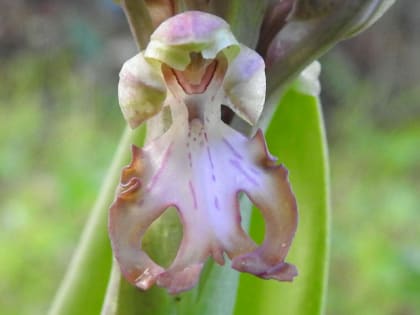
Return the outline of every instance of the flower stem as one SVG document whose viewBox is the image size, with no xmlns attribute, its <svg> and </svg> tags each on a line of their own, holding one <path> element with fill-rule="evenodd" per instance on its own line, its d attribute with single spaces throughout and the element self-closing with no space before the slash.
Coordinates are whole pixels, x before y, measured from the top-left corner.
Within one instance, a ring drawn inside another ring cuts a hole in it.
<svg viewBox="0 0 420 315">
<path fill-rule="evenodd" d="M 114 259 L 112 263 L 111 273 L 110 276 L 101 312 L 101 315 L 113 315 L 117 314 L 118 300 L 119 293 L 121 280 L 121 273 L 118 264 Z"/>
<path fill-rule="evenodd" d="M 121 5 L 123 9 L 130 27 L 131 31 L 139 49 L 140 50 L 144 49 L 144 48 L 148 42 L 153 29 L 152 21 L 148 10 L 144 1 L 142 0 L 121 0 Z"/>
</svg>

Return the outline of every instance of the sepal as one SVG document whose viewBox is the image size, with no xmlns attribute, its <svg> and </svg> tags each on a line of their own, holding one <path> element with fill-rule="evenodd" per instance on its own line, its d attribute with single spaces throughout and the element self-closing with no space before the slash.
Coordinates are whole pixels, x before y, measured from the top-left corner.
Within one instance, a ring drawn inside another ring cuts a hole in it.
<svg viewBox="0 0 420 315">
<path fill-rule="evenodd" d="M 118 95 L 120 107 L 126 120 L 133 129 L 149 118 L 160 112 L 166 97 L 167 90 L 160 72 L 160 64 L 145 59 L 143 53 L 140 53 L 125 62 L 120 72 L 120 78 L 118 88 Z"/>
</svg>

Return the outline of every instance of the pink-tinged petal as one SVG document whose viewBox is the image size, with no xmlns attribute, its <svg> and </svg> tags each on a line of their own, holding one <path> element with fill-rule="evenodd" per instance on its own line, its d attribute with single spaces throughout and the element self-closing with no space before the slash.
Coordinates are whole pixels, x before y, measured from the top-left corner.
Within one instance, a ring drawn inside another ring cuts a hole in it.
<svg viewBox="0 0 420 315">
<path fill-rule="evenodd" d="M 227 98 L 227 105 L 241 117 L 253 125 L 256 123 L 263 109 L 265 98 L 266 82 L 264 68 L 265 70 L 265 65 L 261 56 L 246 46 L 240 45 L 240 54 L 229 64 L 229 68 L 225 78 L 224 87 L 223 85 Z"/>
<path fill-rule="evenodd" d="M 110 232 L 115 255 L 126 277 L 139 287 L 146 288 L 154 283 L 166 288 L 172 294 L 190 289 L 196 284 L 202 267 L 208 256 L 212 256 L 220 265 L 224 263 L 223 253 L 227 253 L 235 269 L 251 273 L 263 278 L 273 278 L 279 280 L 292 280 L 297 271 L 284 261 L 296 228 L 297 221 L 296 204 L 287 179 L 287 173 L 283 167 L 276 164 L 268 152 L 261 131 L 251 140 L 224 124 L 220 119 L 220 105 L 224 95 L 216 88 L 223 83 L 219 80 L 213 80 L 202 94 L 189 95 L 180 87 L 174 87 L 175 73 L 168 71 L 163 74 L 171 87 L 174 98 L 169 101 L 174 120 L 170 128 L 161 136 L 151 141 L 142 149 L 135 149 L 132 163 L 123 173 L 120 194 L 111 209 Z M 177 208 L 184 228 L 183 237 L 178 253 L 171 265 L 165 270 L 154 262 L 141 249 L 141 238 L 145 230 L 169 205 Z M 261 210 L 266 221 L 266 235 L 264 243 L 260 246 L 256 245 L 242 228 L 238 197 L 243 191 Z M 189 112 L 190 106 L 199 104 L 205 101 L 206 105 L 195 109 L 202 112 L 196 117 Z M 214 72 L 217 78 L 225 69 L 222 62 Z M 125 187 L 136 182 L 133 189 Z"/>
<path fill-rule="evenodd" d="M 151 38 L 153 40 L 158 40 L 170 45 L 180 45 L 198 42 L 207 42 L 212 40 L 214 33 L 222 29 L 229 29 L 229 25 L 224 20 L 206 12 L 196 11 L 189 11 L 180 14 L 172 18 L 167 20 L 156 29 Z"/>
<path fill-rule="evenodd" d="M 223 19 L 207 13 L 198 11 L 188 11 L 179 14 L 167 20 L 160 25 L 151 36 L 151 40 L 145 51 L 146 58 L 156 59 L 173 68 L 179 70 L 184 70 L 190 62 L 190 54 L 194 52 L 200 52 L 205 59 L 214 59 L 219 52 L 223 50 L 229 60 L 231 60 L 238 54 L 239 50 L 238 43 L 231 32 L 229 26 Z"/>
<path fill-rule="evenodd" d="M 266 234 L 262 246 L 252 252 L 233 258 L 233 268 L 240 271 L 252 273 L 263 278 L 272 278 L 283 281 L 291 281 L 297 274 L 296 268 L 284 262 L 286 256 L 294 236 L 297 224 L 297 208 L 296 201 L 290 187 L 287 170 L 281 165 L 276 165 L 274 160 L 269 156 L 262 132 L 260 129 L 250 144 L 250 150 L 255 153 L 254 160 L 264 172 L 262 185 L 251 187 L 251 189 L 245 191 L 252 202 L 261 210 L 266 223 Z"/>
<path fill-rule="evenodd" d="M 158 276 L 157 284 L 162 287 L 166 288 L 170 294 L 177 294 L 182 292 L 193 288 L 197 284 L 201 271 L 203 267 L 203 263 L 198 263 L 194 264 L 191 264 L 183 269 L 178 271 L 166 271 L 162 273 Z"/>
<path fill-rule="evenodd" d="M 160 72 L 160 65 L 144 59 L 143 53 L 140 53 L 125 62 L 120 73 L 120 79 L 118 87 L 118 91 L 119 103 L 122 111 L 125 118 L 132 128 L 136 127 L 144 121 L 158 113 L 161 109 L 166 96 L 166 87 Z"/>
<path fill-rule="evenodd" d="M 123 169 L 120 184 L 117 191 L 117 196 L 110 209 L 109 220 L 109 232 L 114 253 L 118 260 L 121 268 L 122 273 L 128 281 L 142 289 L 149 289 L 156 281 L 156 276 L 163 272 L 163 268 L 154 263 L 146 253 L 141 248 L 141 238 L 149 226 L 168 207 L 163 203 L 159 203 L 158 208 L 149 197 L 139 208 L 137 203 L 142 197 L 143 192 L 141 179 L 144 175 L 145 169 L 142 161 L 141 150 L 133 145 L 133 158 L 131 164 Z"/>
</svg>

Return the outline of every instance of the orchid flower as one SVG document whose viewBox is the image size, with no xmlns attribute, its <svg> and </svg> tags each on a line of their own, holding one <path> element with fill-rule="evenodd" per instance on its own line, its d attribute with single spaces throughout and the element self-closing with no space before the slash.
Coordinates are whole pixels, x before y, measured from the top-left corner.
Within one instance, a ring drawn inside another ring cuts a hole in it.
<svg viewBox="0 0 420 315">
<path fill-rule="evenodd" d="M 297 205 L 288 180 L 287 171 L 268 151 L 261 129 L 250 139 L 222 121 L 221 106 L 225 105 L 251 125 L 256 124 L 263 109 L 266 84 L 263 58 L 251 49 L 237 42 L 228 25 L 224 20 L 211 14 L 197 11 L 188 11 L 167 19 L 155 30 L 147 47 L 125 63 L 120 73 L 119 100 L 124 117 L 133 129 L 147 121 L 148 135 L 144 148 L 132 147 L 132 162 L 123 170 L 115 201 L 110 208 L 109 231 L 114 254 L 126 279 L 140 289 L 147 289 L 156 284 L 167 289 L 172 294 L 191 289 L 197 282 L 203 265 L 209 256 L 222 266 L 225 262 L 225 254 L 231 259 L 233 268 L 266 279 L 290 281 L 297 275 L 296 268 L 284 261 L 292 241 L 297 225 Z M 149 227 L 168 207 L 176 207 L 183 225 L 183 237 L 177 254 L 171 265 L 166 269 L 153 261 L 142 248 L 142 238 Z M 238 197 L 244 193 L 261 211 L 266 223 L 266 236 L 260 247 L 242 229 Z"/>
<path fill-rule="evenodd" d="M 252 313 L 277 313 L 280 306 L 285 314 L 307 314 L 322 313 L 326 284 L 326 264 L 328 249 L 328 166 L 319 101 L 319 64 L 314 61 L 339 41 L 354 35 L 371 26 L 396 0 L 269 0 L 265 1 L 215 0 L 113 0 L 121 5 L 140 53 L 125 63 L 120 75 L 119 100 L 124 117 L 132 128 L 147 124 L 147 138 L 143 148 L 132 146 L 132 161 L 123 171 L 114 201 L 109 212 L 109 235 L 118 267 L 114 260 L 107 288 L 104 273 L 108 260 L 108 244 L 102 233 L 116 171 L 124 163 L 126 148 L 144 129 L 124 133 L 98 199 L 93 207 L 71 264 L 51 306 L 49 315 L 98 313 L 110 315 L 135 313 L 139 309 L 148 314 L 186 313 L 225 314 L 238 313 L 244 309 Z M 190 289 L 197 283 L 203 265 L 211 255 L 218 264 L 224 264 L 226 256 L 231 260 L 233 268 L 262 278 L 290 281 L 297 275 L 296 267 L 285 262 L 297 225 L 296 203 L 287 178 L 287 171 L 269 154 L 262 131 L 269 126 L 268 134 L 271 139 L 280 131 L 279 140 L 272 149 L 282 153 L 294 175 L 293 183 L 302 209 L 300 230 L 295 242 L 294 260 L 300 268 L 300 280 L 288 288 L 240 279 L 225 269 L 209 268 L 196 291 L 181 297 L 169 297 L 154 289 L 142 295 L 120 283 L 120 269 L 127 280 L 135 286 L 146 291 L 156 283 L 173 294 Z M 266 235 L 261 245 L 255 244 L 242 227 L 239 198 L 244 195 L 259 208 L 266 222 Z M 172 247 L 182 228 L 164 213 L 167 208 L 176 209 L 183 225 L 183 238 L 173 261 L 168 265 L 165 260 L 174 253 L 151 247 L 163 240 L 162 248 Z M 157 252 L 161 266 L 148 255 Z M 305 150 L 311 150 L 315 158 L 308 159 Z M 220 290 L 214 290 L 214 283 L 220 280 Z M 174 226 L 176 235 L 166 233 Z M 257 295 L 249 302 L 249 292 Z"/>
</svg>

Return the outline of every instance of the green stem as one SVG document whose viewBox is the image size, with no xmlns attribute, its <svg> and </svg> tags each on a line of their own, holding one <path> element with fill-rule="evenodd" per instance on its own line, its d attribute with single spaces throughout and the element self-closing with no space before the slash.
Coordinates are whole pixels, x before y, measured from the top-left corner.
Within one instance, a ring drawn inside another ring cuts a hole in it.
<svg viewBox="0 0 420 315">
<path fill-rule="evenodd" d="M 127 161 L 129 157 L 129 149 L 134 140 L 142 141 L 144 137 L 144 128 L 139 128 L 134 132 L 127 128 L 121 138 L 119 145 L 105 179 L 100 190 L 99 195 L 91 212 L 82 234 L 78 247 L 77 247 L 66 273 L 48 313 L 49 315 L 98 314 L 102 305 L 108 279 L 103 275 L 108 275 L 111 267 L 111 252 L 107 232 L 107 214 L 109 206 L 114 198 L 115 188 L 119 180 L 120 169 Z"/>
<path fill-rule="evenodd" d="M 139 50 L 142 50 L 147 44 L 149 40 L 150 36 L 153 31 L 152 19 L 151 18 L 148 10 L 144 1 L 142 0 L 121 0 L 121 5 L 123 9 L 130 27 L 130 29 L 137 44 Z"/>
<path fill-rule="evenodd" d="M 114 197 L 115 188 L 118 182 L 121 168 L 127 161 L 129 157 L 129 148 L 136 138 L 141 144 L 144 140 L 145 130 L 144 126 L 133 131 L 127 127 L 122 136 L 120 142 L 97 199 L 86 224 L 78 246 L 68 268 L 64 278 L 49 310 L 48 315 L 93 314 L 99 314 L 102 306 L 104 295 L 109 293 L 107 287 L 108 280 L 104 275 L 110 274 L 112 256 L 107 233 L 107 211 Z M 143 0 L 120 0 L 121 5 L 125 13 L 133 35 L 139 49 L 146 46 L 153 28 L 151 19 L 147 8 Z M 110 281 L 111 285 L 119 277 L 113 266 Z"/>
<path fill-rule="evenodd" d="M 121 273 L 118 264 L 114 258 L 112 265 L 111 273 L 105 296 L 104 303 L 102 307 L 101 315 L 113 315 L 117 314 L 118 300 L 119 293 L 121 282 Z"/>
</svg>

